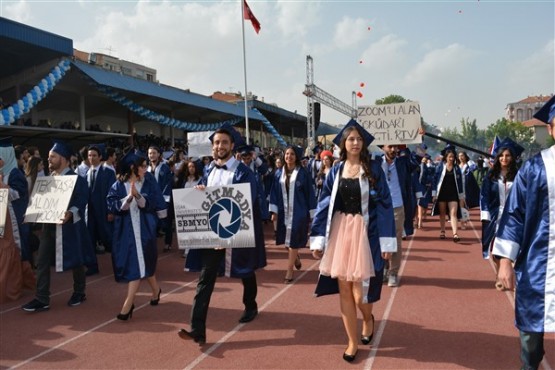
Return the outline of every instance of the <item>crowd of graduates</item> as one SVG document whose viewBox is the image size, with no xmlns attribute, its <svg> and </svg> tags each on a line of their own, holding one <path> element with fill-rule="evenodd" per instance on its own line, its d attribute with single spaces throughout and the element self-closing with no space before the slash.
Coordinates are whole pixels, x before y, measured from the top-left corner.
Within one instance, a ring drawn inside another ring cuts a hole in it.
<svg viewBox="0 0 555 370">
<path fill-rule="evenodd" d="M 0 190 L 7 189 L 9 198 L 0 251 L 0 302 L 19 299 L 24 288 L 36 290 L 35 299 L 21 307 L 27 312 L 49 310 L 51 264 L 58 271 L 73 270 L 74 290 L 67 304 L 76 307 L 86 300 L 86 277 L 99 273 L 96 254 L 111 253 L 115 280 L 128 283 L 128 292 L 117 318 L 124 321 L 132 318 L 135 296 L 141 280 L 146 280 L 152 290 L 151 305 L 159 304 L 161 289 L 156 279 L 157 237 L 164 237 L 164 252 L 172 250 L 174 230 L 172 189 L 250 183 L 256 220 L 273 226 L 276 244 L 288 248 L 288 262 L 284 277 L 285 285 L 294 282 L 294 271 L 303 268 L 298 249 L 310 246 L 315 258 L 322 258 L 316 295 L 339 293 L 343 320 L 349 341 L 342 358 L 351 362 L 357 354 L 356 309 L 363 313 L 362 344 L 369 344 L 375 328 L 371 305 L 379 300 L 382 286 L 397 287 L 403 240 L 424 226 L 427 217 L 438 215 L 440 223 L 439 239 L 446 239 L 445 226 L 450 225 L 452 242 L 459 243 L 458 227 L 466 228 L 471 208 L 481 208 L 483 259 L 493 258 L 498 273 L 494 286 L 500 290 L 513 289 L 515 277 L 510 272 L 530 263 L 545 269 L 547 258 L 543 250 L 553 243 L 552 237 L 531 240 L 528 246 L 514 241 L 529 214 L 515 220 L 516 202 L 522 206 L 531 195 L 511 188 L 526 185 L 516 164 L 524 148 L 507 137 L 497 147 L 485 167 L 470 160 L 467 153 L 447 144 L 438 162 L 434 162 L 423 144 L 410 147 L 392 144 L 380 146 L 382 153 L 372 156 L 367 149 L 373 139 L 356 121 L 350 121 L 328 147 L 318 143 L 308 157 L 304 148 L 294 145 L 283 148 L 261 148 L 249 145 L 230 127 L 218 129 L 211 137 L 213 156 L 190 158 L 183 147 L 171 148 L 161 139 L 152 137 L 133 148 L 108 147 L 104 144 L 90 144 L 76 153 L 67 143 L 56 141 L 48 153 L 47 166 L 36 147 L 14 146 L 10 138 L 0 139 Z M 247 266 L 231 265 L 231 271 L 220 271 L 220 263 L 227 256 L 225 251 L 185 253 L 187 269 L 202 272 L 194 302 L 209 300 L 217 274 L 241 278 L 243 282 L 245 311 L 239 322 L 249 322 L 257 316 L 255 270 L 266 265 L 263 233 L 259 224 L 255 228 L 257 251 Z M 67 210 L 57 225 L 24 223 L 24 216 L 36 179 L 45 175 L 77 175 L 77 181 Z M 528 317 L 539 308 L 528 308 L 530 296 L 520 299 L 517 291 L 517 325 L 521 330 L 522 348 L 537 357 L 541 350 L 538 337 L 530 334 L 555 329 L 547 323 L 538 324 Z M 194 309 L 191 330 L 181 329 L 179 337 L 204 344 L 207 303 L 202 308 Z M 530 290 L 541 292 L 524 275 L 516 275 Z M 532 250 L 533 261 L 518 248 L 529 250 L 530 246 L 540 245 L 540 252 Z M 554 107 L 552 103 L 546 122 L 552 125 Z M 551 175 L 538 169 L 551 185 L 555 181 Z M 525 348 L 531 341 L 537 346 L 533 349 Z M 235 258 L 246 251 L 233 251 Z M 527 162 L 525 174 L 533 170 Z M 548 201 L 553 202 L 553 194 L 549 193 Z"/>
</svg>

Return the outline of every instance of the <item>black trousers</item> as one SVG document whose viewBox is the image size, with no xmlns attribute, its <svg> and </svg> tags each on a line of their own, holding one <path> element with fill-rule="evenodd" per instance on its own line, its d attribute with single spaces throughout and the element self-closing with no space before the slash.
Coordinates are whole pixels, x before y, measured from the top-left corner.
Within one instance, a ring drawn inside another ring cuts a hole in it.
<svg viewBox="0 0 555 370">
<path fill-rule="evenodd" d="M 222 261 L 225 257 L 225 250 L 206 249 L 201 251 L 202 267 L 193 303 L 191 315 L 191 331 L 196 334 L 205 336 L 206 328 L 206 321 L 211 297 Z M 243 290 L 243 303 L 246 310 L 257 310 L 256 298 L 257 294 L 257 285 L 255 272 L 250 277 L 242 278 Z"/>
<path fill-rule="evenodd" d="M 43 228 L 43 232 L 40 239 L 40 243 L 36 262 L 37 266 L 36 275 L 37 273 L 37 284 L 36 299 L 43 303 L 48 304 L 50 303 L 50 273 L 52 263 L 55 257 L 55 250 L 56 226 L 52 224 L 45 224 Z M 85 294 L 86 280 L 85 270 L 83 266 L 80 266 L 73 269 L 73 289 L 75 293 Z"/>
</svg>

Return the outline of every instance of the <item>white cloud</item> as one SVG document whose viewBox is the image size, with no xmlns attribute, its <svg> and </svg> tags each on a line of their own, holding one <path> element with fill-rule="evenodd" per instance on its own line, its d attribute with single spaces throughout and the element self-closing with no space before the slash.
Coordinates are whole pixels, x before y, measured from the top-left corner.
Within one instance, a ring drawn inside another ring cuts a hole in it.
<svg viewBox="0 0 555 370">
<path fill-rule="evenodd" d="M 116 51 L 113 54 L 120 58 L 149 66 L 157 69 L 159 80 L 163 83 L 183 88 L 189 88 L 208 95 L 221 85 L 228 86 L 230 82 L 221 76 L 234 76 L 239 69 L 242 61 L 241 26 L 241 17 L 233 3 L 211 3 L 207 5 L 196 3 L 176 3 L 166 2 L 158 3 L 140 2 L 128 13 L 113 11 L 96 18 L 97 31 L 92 37 L 81 42 L 76 42 L 76 48 L 86 51 L 108 52 L 100 49 L 109 47 Z"/>
<path fill-rule="evenodd" d="M 364 19 L 360 18 L 355 19 L 345 16 L 336 25 L 333 40 L 334 45 L 339 48 L 347 48 L 358 45 L 361 42 L 368 37 L 368 21 Z"/>
<path fill-rule="evenodd" d="M 399 38 L 396 34 L 391 34 L 383 37 L 376 42 L 371 44 L 362 54 L 361 59 L 362 65 L 364 68 L 376 73 L 381 73 L 385 72 L 397 74 L 401 66 L 405 65 L 406 55 L 404 49 L 407 44 L 406 40 Z"/>
<path fill-rule="evenodd" d="M 555 40 L 552 39 L 541 49 L 536 52 L 529 55 L 522 59 L 517 60 L 508 66 L 507 71 L 507 82 L 509 86 L 514 87 L 530 86 L 531 91 L 523 91 L 523 94 L 540 94 L 553 93 L 555 89 L 554 83 L 555 79 L 554 70 Z"/>
<path fill-rule="evenodd" d="M 285 37 L 290 38 L 301 39 L 309 33 L 309 29 L 319 23 L 319 14 L 320 4 L 302 1 L 300 2 L 295 2 L 279 0 L 276 5 L 276 13 L 272 19 L 277 20 L 278 28 Z"/>
<path fill-rule="evenodd" d="M 24 23 L 28 22 L 32 19 L 30 5 L 27 1 L 24 0 L 22 1 L 10 3 L 6 3 L 1 6 L 1 16 L 18 22 Z"/>
<path fill-rule="evenodd" d="M 404 80 L 407 85 L 412 85 L 425 83 L 427 84 L 432 81 L 436 82 L 460 79 L 461 71 L 466 69 L 466 65 L 473 55 L 472 51 L 458 44 L 452 44 L 444 48 L 431 51 L 426 54 L 423 58 L 412 70 L 407 73 Z"/>
</svg>

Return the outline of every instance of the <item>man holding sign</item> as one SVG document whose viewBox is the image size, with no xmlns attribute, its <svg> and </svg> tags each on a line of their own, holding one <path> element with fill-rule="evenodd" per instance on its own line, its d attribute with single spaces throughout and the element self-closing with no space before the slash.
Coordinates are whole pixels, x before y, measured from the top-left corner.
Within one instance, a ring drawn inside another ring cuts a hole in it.
<svg viewBox="0 0 555 370">
<path fill-rule="evenodd" d="M 235 159 L 232 153 L 234 148 L 242 139 L 237 131 L 231 125 L 224 125 L 210 137 L 215 160 L 215 164 L 203 178 L 197 189 L 204 190 L 206 186 L 210 187 L 244 183 L 250 184 L 254 229 L 256 242 L 253 248 L 245 248 L 225 249 L 221 248 L 211 249 L 194 249 L 189 252 L 186 265 L 190 270 L 201 270 L 191 313 L 191 331 L 181 329 L 178 333 L 179 337 L 186 340 L 193 340 L 202 346 L 206 341 L 206 320 L 208 312 L 208 307 L 218 274 L 223 263 L 225 260 L 225 275 L 242 279 L 243 287 L 243 302 L 245 310 L 238 322 L 244 323 L 252 321 L 258 315 L 258 309 L 256 301 L 257 289 L 255 270 L 266 265 L 266 260 L 263 233 L 258 201 L 256 180 L 253 172 L 241 162 Z"/>
<path fill-rule="evenodd" d="M 86 300 L 85 292 L 86 280 L 84 264 L 94 257 L 89 234 L 85 222 L 85 208 L 87 204 L 89 192 L 86 180 L 75 173 L 69 166 L 72 153 L 71 149 L 64 142 L 56 142 L 50 151 L 48 156 L 49 170 L 53 176 L 76 176 L 75 186 L 72 190 L 72 195 L 67 209 L 57 224 L 45 223 L 42 232 L 41 240 L 38 251 L 37 264 L 37 287 L 35 299 L 22 306 L 23 311 L 36 312 L 48 310 L 50 303 L 50 269 L 52 256 L 55 255 L 55 264 L 57 272 L 73 270 L 73 293 L 68 302 L 68 306 L 77 306 Z"/>
</svg>

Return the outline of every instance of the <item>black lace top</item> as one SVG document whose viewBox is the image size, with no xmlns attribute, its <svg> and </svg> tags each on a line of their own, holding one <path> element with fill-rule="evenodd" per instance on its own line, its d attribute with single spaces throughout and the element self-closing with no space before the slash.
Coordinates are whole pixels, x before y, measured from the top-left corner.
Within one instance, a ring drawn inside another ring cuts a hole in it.
<svg viewBox="0 0 555 370">
<path fill-rule="evenodd" d="M 344 213 L 351 214 L 362 214 L 361 205 L 360 183 L 358 178 L 345 178 L 341 177 L 339 181 L 339 187 L 338 192 L 340 197 L 342 201 L 338 203 L 338 210 Z"/>
</svg>

